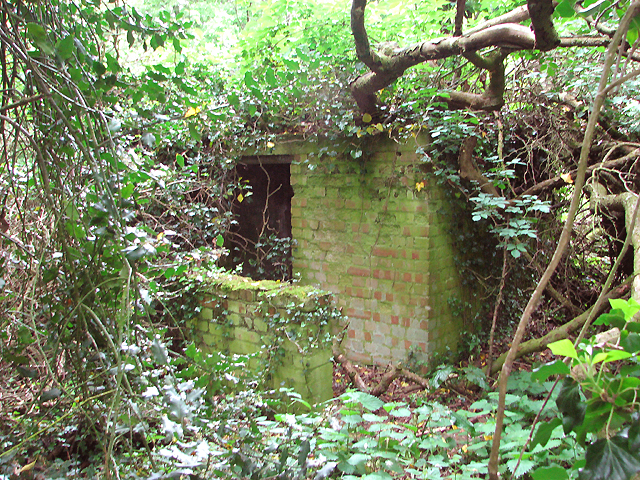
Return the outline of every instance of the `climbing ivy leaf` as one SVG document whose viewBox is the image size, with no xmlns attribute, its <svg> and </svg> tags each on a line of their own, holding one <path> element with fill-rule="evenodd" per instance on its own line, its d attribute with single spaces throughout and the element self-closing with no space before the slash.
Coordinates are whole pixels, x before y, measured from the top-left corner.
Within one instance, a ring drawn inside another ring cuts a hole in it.
<svg viewBox="0 0 640 480">
<path fill-rule="evenodd" d="M 566 480 L 570 478 L 565 468 L 557 465 L 552 466 L 539 468 L 533 471 L 531 475 L 534 480 Z"/>
<path fill-rule="evenodd" d="M 621 345 L 625 351 L 631 353 L 635 353 L 640 351 L 640 335 L 637 333 L 630 333 L 621 340 Z"/>
<path fill-rule="evenodd" d="M 581 400 L 579 384 L 571 377 L 567 376 L 564 380 L 556 402 L 559 409 L 563 416 L 562 422 L 564 433 L 567 434 L 581 426 L 585 417 L 586 404 Z"/>
<path fill-rule="evenodd" d="M 625 435 L 619 434 L 609 439 L 600 439 L 589 446 L 586 451 L 586 464 L 579 474 L 579 480 L 630 480 L 636 473 L 640 472 L 640 451 L 637 449 L 630 451 L 630 439 Z"/>
<path fill-rule="evenodd" d="M 594 325 L 602 325 L 613 326 L 619 328 L 623 328 L 625 324 L 625 317 L 624 313 L 622 309 L 617 308 L 613 309 L 608 313 L 600 315 L 596 321 L 594 321 Z"/>
</svg>

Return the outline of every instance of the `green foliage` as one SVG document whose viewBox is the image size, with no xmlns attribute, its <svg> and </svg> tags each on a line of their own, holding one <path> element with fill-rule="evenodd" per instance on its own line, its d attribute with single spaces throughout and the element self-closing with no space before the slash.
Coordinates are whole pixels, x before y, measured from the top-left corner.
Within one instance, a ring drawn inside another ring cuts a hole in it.
<svg viewBox="0 0 640 480">
<path fill-rule="evenodd" d="M 469 199 L 476 204 L 472 216 L 473 221 L 479 221 L 491 218 L 495 223 L 491 230 L 502 240 L 502 244 L 511 254 L 515 259 L 527 250 L 522 241 L 528 238 L 536 239 L 537 235 L 534 226 L 537 222 L 536 213 L 550 213 L 550 207 L 549 202 L 544 202 L 533 196 L 525 195 L 517 199 L 512 200 L 483 193 L 479 193 L 476 197 Z"/>
<path fill-rule="evenodd" d="M 586 445 L 586 463 L 579 476 L 580 480 L 612 478 L 619 480 L 629 480 L 640 470 L 638 454 L 638 418 L 639 412 L 638 395 L 640 391 L 640 368 L 637 357 L 640 345 L 637 339 L 640 329 L 634 317 L 640 309 L 640 305 L 633 300 L 618 300 L 610 300 L 613 309 L 610 313 L 601 315 L 595 323 L 618 328 L 620 332 L 620 344 L 599 343 L 595 337 L 575 347 L 569 340 L 561 340 L 549 346 L 555 354 L 567 357 L 572 363 L 571 374 L 565 376 L 557 401 L 558 408 L 562 415 L 562 423 L 565 433 L 575 432 L 580 443 Z M 596 435 L 601 438 L 589 440 Z"/>
</svg>

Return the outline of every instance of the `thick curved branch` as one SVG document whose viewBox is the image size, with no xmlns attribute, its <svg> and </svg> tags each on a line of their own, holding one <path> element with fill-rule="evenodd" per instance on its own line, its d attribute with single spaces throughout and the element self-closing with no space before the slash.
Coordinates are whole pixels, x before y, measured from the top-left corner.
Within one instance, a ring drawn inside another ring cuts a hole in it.
<svg viewBox="0 0 640 480">
<path fill-rule="evenodd" d="M 351 11 L 351 29 L 354 37 L 357 57 L 370 69 L 374 72 L 378 72 L 382 71 L 382 61 L 380 56 L 371 48 L 366 31 L 364 20 L 365 16 L 366 0 L 353 0 Z"/>
<path fill-rule="evenodd" d="M 389 85 L 403 74 L 408 68 L 430 60 L 436 60 L 456 55 L 471 54 L 485 48 L 493 46 L 513 50 L 532 49 L 535 45 L 535 37 L 529 28 L 516 24 L 503 24 L 490 27 L 482 31 L 463 35 L 459 37 L 451 37 L 424 42 L 402 49 L 390 55 L 380 54 L 373 52 L 369 45 L 364 26 L 364 9 L 361 13 L 359 9 L 366 0 L 354 0 L 354 5 L 358 4 L 358 15 L 354 16 L 352 8 L 352 25 L 358 58 L 369 67 L 372 71 L 357 78 L 351 85 L 351 91 L 361 111 L 365 113 L 375 113 L 377 105 L 376 92 Z"/>
<path fill-rule="evenodd" d="M 553 24 L 552 15 L 554 10 L 554 6 L 552 0 L 527 0 L 528 9 L 536 39 L 536 48 L 543 51 L 552 50 L 560 45 L 560 39 L 556 30 Z"/>
<path fill-rule="evenodd" d="M 460 177 L 465 180 L 477 182 L 481 190 L 485 193 L 498 197 L 501 195 L 493 184 L 478 170 L 473 161 L 473 152 L 477 143 L 477 137 L 473 136 L 469 136 L 464 140 L 460 150 L 459 159 L 459 167 Z"/>
<path fill-rule="evenodd" d="M 528 0 L 527 4 L 469 30 L 465 34 L 418 43 L 402 49 L 397 49 L 391 52 L 378 52 L 370 45 L 365 26 L 366 0 L 352 0 L 351 27 L 354 38 L 357 56 L 371 71 L 355 79 L 351 85 L 352 94 L 360 110 L 364 113 L 377 114 L 378 101 L 376 93 L 389 85 L 404 74 L 407 69 L 424 62 L 462 55 L 467 58 L 476 52 L 489 47 L 503 48 L 505 52 L 536 49 L 549 50 L 558 47 L 593 46 L 607 46 L 611 38 L 604 36 L 585 36 L 569 38 L 560 38 L 554 28 L 551 15 L 558 1 L 546 0 Z M 440 99 L 448 104 L 450 108 L 467 108 L 489 110 L 499 109 L 503 104 L 502 93 L 495 95 L 501 90 L 492 84 L 483 95 L 464 92 L 449 92 L 447 98 Z M 490 78 L 504 85 L 504 73 L 492 72 L 489 68 Z M 517 23 L 531 18 L 533 30 Z M 637 55 L 633 55 L 633 60 L 640 60 Z"/>
</svg>

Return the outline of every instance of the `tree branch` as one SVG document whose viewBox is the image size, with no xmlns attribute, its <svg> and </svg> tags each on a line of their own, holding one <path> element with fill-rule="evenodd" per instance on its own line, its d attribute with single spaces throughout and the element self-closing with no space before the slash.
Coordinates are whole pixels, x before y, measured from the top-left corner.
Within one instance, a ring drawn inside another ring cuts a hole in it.
<svg viewBox="0 0 640 480">
<path fill-rule="evenodd" d="M 603 168 L 619 168 L 640 157 L 640 148 L 637 148 L 623 157 L 603 163 L 599 163 L 590 167 L 586 171 L 586 178 L 590 177 L 594 171 Z M 566 184 L 566 177 L 558 176 L 553 178 L 543 181 L 531 187 L 521 194 L 520 197 L 527 195 L 537 195 L 547 190 L 558 188 Z M 570 178 L 575 179 L 577 174 L 577 169 L 575 169 L 569 172 Z"/>
<path fill-rule="evenodd" d="M 520 320 L 502 369 L 499 384 L 499 394 L 498 409 L 496 413 L 496 423 L 488 466 L 488 480 L 499 480 L 498 470 L 500 451 L 500 443 L 504 421 L 506 403 L 507 383 L 519 346 L 529 321 L 538 304 L 544 290 L 566 250 L 572 233 L 575 218 L 581 199 L 582 189 L 584 185 L 589 153 L 591 149 L 598 117 L 605 100 L 605 93 L 611 68 L 615 60 L 618 47 L 626 34 L 632 18 L 640 11 L 640 1 L 635 1 L 630 5 L 621 21 L 614 37 L 609 45 L 604 62 L 603 71 L 584 136 L 579 160 L 574 193 L 564 226 L 552 259 L 531 296 Z"/>
<path fill-rule="evenodd" d="M 462 36 L 462 28 L 466 6 L 466 0 L 457 0 L 456 13 L 454 31 L 453 36 Z"/>
<path fill-rule="evenodd" d="M 496 188 L 475 166 L 473 160 L 473 154 L 477 141 L 477 137 L 473 136 L 469 136 L 464 140 L 459 153 L 459 165 L 460 177 L 465 180 L 477 182 L 482 192 L 498 197 L 501 196 Z"/>
<path fill-rule="evenodd" d="M 528 11 L 531 19 L 532 25 L 535 35 L 536 48 L 543 51 L 552 50 L 560 45 L 560 39 L 553 24 L 552 15 L 554 10 L 554 6 L 551 0 L 527 0 Z"/>
<path fill-rule="evenodd" d="M 364 26 L 364 8 L 365 0 L 353 0 L 357 8 L 352 8 L 352 27 L 358 58 L 369 67 L 372 71 L 357 78 L 351 85 L 352 94 L 362 112 L 373 114 L 377 111 L 377 97 L 374 93 L 389 85 L 403 74 L 408 68 L 427 61 L 445 58 L 456 55 L 469 55 L 484 48 L 495 46 L 513 50 L 532 49 L 535 45 L 535 37 L 529 28 L 516 24 L 504 24 L 493 26 L 478 32 L 457 37 L 452 37 L 419 43 L 387 55 L 374 53 L 369 45 Z M 502 107 L 502 99 L 498 102 L 490 95 L 459 94 L 455 100 L 467 107 L 472 105 L 476 108 L 493 109 Z M 491 60 L 493 69 L 491 76 L 494 80 L 493 89 L 500 90 L 499 85 L 504 89 L 504 73 L 502 63 L 504 52 L 495 55 L 495 60 Z M 490 108 L 485 107 L 485 103 L 491 103 Z M 493 102 L 487 102 L 486 98 L 491 98 Z"/>
<path fill-rule="evenodd" d="M 558 328 L 552 330 L 540 338 L 533 339 L 522 343 L 518 348 L 515 358 L 520 358 L 526 355 L 546 349 L 548 344 L 568 337 L 571 333 L 581 327 L 586 321 L 592 313 L 593 307 L 592 307 Z M 493 375 L 501 369 L 506 359 L 508 352 L 505 352 L 492 363 L 489 375 Z M 628 292 L 628 285 L 617 288 L 611 291 L 605 296 L 605 300 L 616 298 L 620 298 Z M 607 306 L 603 301 L 597 311 L 593 312 L 593 315 L 598 315 L 604 311 Z"/>
<path fill-rule="evenodd" d="M 505 49 L 497 57 L 501 61 L 493 63 L 491 68 L 479 66 L 490 71 L 490 79 L 494 81 L 483 94 L 464 92 L 449 92 L 438 100 L 445 102 L 452 108 L 467 108 L 491 111 L 501 108 L 504 102 L 502 96 L 504 89 L 504 68 L 502 64 L 507 52 L 532 49 L 549 50 L 558 47 L 593 46 L 607 46 L 611 38 L 585 36 L 570 38 L 560 38 L 553 25 L 552 14 L 557 2 L 550 0 L 528 0 L 527 4 L 486 22 L 462 34 L 462 23 L 460 17 L 465 1 L 457 0 L 457 12 L 454 36 L 422 42 L 390 52 L 378 52 L 370 45 L 365 26 L 366 0 L 352 0 L 351 25 L 357 56 L 371 71 L 355 79 L 350 85 L 353 96 L 361 112 L 376 115 L 379 106 L 376 92 L 388 86 L 404 74 L 407 69 L 424 62 L 462 55 L 471 60 L 476 52 L 489 47 Z M 531 18 L 533 30 L 518 23 Z M 633 60 L 640 60 L 640 56 L 633 54 Z"/>
</svg>

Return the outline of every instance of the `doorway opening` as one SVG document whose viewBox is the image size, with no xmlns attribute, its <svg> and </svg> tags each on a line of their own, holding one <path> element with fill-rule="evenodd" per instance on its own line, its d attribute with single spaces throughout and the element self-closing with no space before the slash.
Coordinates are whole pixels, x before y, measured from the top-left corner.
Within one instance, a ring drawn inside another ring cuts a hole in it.
<svg viewBox="0 0 640 480">
<path fill-rule="evenodd" d="M 294 241 L 291 235 L 291 199 L 294 194 L 291 184 L 290 164 L 292 159 L 287 155 L 245 157 L 237 166 L 236 171 L 240 183 L 246 186 L 235 198 L 232 209 L 235 219 L 228 233 L 226 243 L 229 250 L 230 266 L 239 270 L 240 274 L 258 280 L 271 280 L 290 281 L 292 277 L 292 265 Z"/>
</svg>

